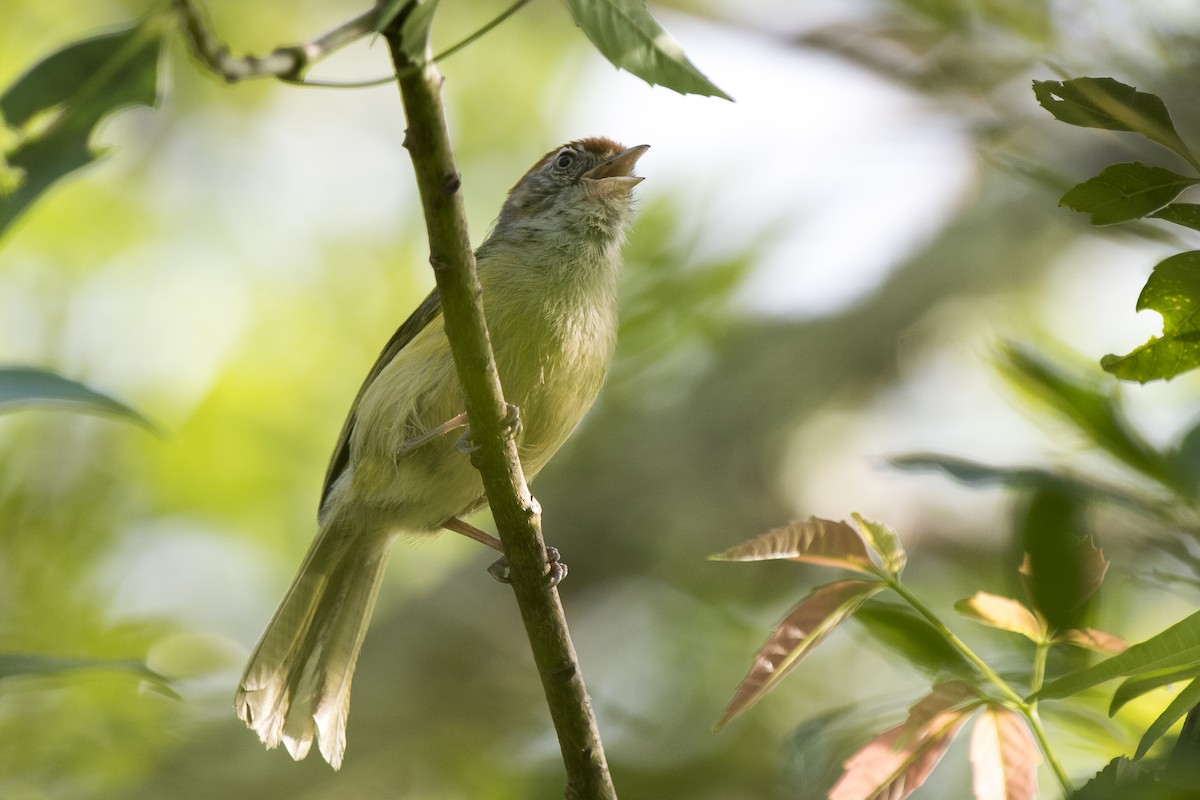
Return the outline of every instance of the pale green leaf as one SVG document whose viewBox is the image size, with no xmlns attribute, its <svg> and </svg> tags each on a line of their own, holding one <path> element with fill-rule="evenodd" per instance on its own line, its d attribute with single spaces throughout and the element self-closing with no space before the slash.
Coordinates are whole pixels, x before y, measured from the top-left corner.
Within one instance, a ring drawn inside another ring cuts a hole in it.
<svg viewBox="0 0 1200 800">
<path fill-rule="evenodd" d="M 906 563 L 907 556 L 896 532 L 887 525 L 865 519 L 860 515 L 854 512 L 853 517 L 866 541 L 881 558 L 884 566 L 892 575 L 898 577 L 902 572 Z"/>
</svg>

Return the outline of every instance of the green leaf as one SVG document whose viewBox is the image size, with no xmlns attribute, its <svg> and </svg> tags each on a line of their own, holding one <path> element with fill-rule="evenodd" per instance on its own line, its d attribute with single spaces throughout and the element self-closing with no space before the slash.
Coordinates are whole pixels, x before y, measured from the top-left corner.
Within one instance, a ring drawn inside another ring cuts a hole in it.
<svg viewBox="0 0 1200 800">
<path fill-rule="evenodd" d="M 738 687 L 724 714 L 714 729 L 719 729 L 739 714 L 753 706 L 788 673 L 819 643 L 859 608 L 865 600 L 887 587 L 882 582 L 847 579 L 817 587 L 806 597 L 774 628 L 767 641 L 757 654 L 747 674 Z"/>
<path fill-rule="evenodd" d="M 883 712 L 874 705 L 856 703 L 825 711 L 802 722 L 794 728 L 787 740 L 784 756 L 788 775 L 789 788 L 794 789 L 793 800 L 826 800 L 829 789 L 841 774 L 843 764 L 861 745 L 868 731 L 878 730 Z"/>
<path fill-rule="evenodd" d="M 1019 520 L 1019 530 L 1025 557 L 1021 570 L 1031 604 L 1045 619 L 1052 631 L 1079 627 L 1086 617 L 1087 602 L 1098 588 L 1107 570 L 1108 563 L 1103 554 L 1085 534 L 1087 508 L 1084 497 L 1071 490 L 1043 489 L 1031 494 Z"/>
<path fill-rule="evenodd" d="M 154 106 L 157 96 L 157 67 L 162 39 L 162 18 L 153 16 L 139 25 L 75 43 L 55 52 L 28 70 L 0 95 L 0 114 L 8 125 L 23 132 L 19 144 L 5 154 L 9 168 L 20 171 L 15 188 L 0 195 L 0 235 L 44 192 L 60 178 L 97 160 L 103 153 L 92 150 L 88 144 L 95 127 L 105 116 L 130 105 Z"/>
<path fill-rule="evenodd" d="M 1125 356 L 1107 355 L 1101 361 L 1102 368 L 1123 380 L 1135 380 L 1141 383 L 1159 379 L 1168 380 L 1200 365 L 1200 251 L 1190 251 L 1167 258 L 1156 266 L 1138 299 L 1137 310 L 1155 310 L 1163 316 L 1163 337 L 1154 337 Z"/>
<path fill-rule="evenodd" d="M 602 54 L 616 67 L 625 69 L 652 85 L 660 84 L 682 94 L 695 94 L 732 99 L 708 80 L 687 58 L 680 44 L 668 34 L 646 8 L 644 0 L 565 0 L 573 19 Z"/>
<path fill-rule="evenodd" d="M 1200 680 L 1194 680 L 1186 687 L 1180 691 L 1164 711 L 1151 724 L 1141 739 L 1134 757 L 1136 759 L 1141 759 L 1155 742 L 1164 735 L 1171 726 L 1188 712 L 1191 707 L 1200 703 Z"/>
<path fill-rule="evenodd" d="M 907 556 L 896 532 L 886 525 L 867 520 L 855 512 L 852 515 L 865 539 L 881 558 L 885 567 L 893 576 L 898 577 L 902 572 L 906 563 Z"/>
<path fill-rule="evenodd" d="M 1130 647 L 1122 653 L 1100 662 L 1086 669 L 1066 675 L 1048 684 L 1033 696 L 1039 699 L 1048 699 L 1066 697 L 1115 678 L 1134 676 L 1145 676 L 1166 670 L 1190 668 L 1200 666 L 1200 612 L 1196 612 L 1178 623 L 1145 641 Z"/>
<path fill-rule="evenodd" d="M 861 535 L 844 522 L 811 517 L 806 521 L 794 521 L 783 527 L 771 530 L 723 552 L 709 556 L 709 560 L 732 561 L 788 560 L 849 569 L 874 576 L 878 571 L 871 559 Z"/>
<path fill-rule="evenodd" d="M 181 699 L 171 687 L 168 679 L 136 659 L 98 659 L 19 653 L 0 653 L 0 680 L 24 677 L 50 677 L 78 671 L 95 670 L 128 672 L 146 681 L 159 692 L 175 699 Z"/>
<path fill-rule="evenodd" d="M 1160 672 L 1127 679 L 1115 691 L 1108 710 L 1109 716 L 1113 716 L 1128 702 L 1149 692 L 1167 685 L 1184 681 L 1189 681 L 1200 676 L 1200 665 L 1195 665 L 1187 668 L 1166 670 Z"/>
<path fill-rule="evenodd" d="M 935 679 L 951 676 L 972 680 L 978 678 L 975 669 L 946 639 L 938 630 L 909 607 L 887 602 L 871 601 L 864 604 L 856 613 L 854 619 L 876 640 L 900 655 L 906 662 L 923 673 Z"/>
<path fill-rule="evenodd" d="M 1152 447 L 1135 429 L 1124 412 L 1115 386 L 1090 367 L 1089 373 L 1069 369 L 1048 359 L 1031 347 L 1005 342 L 996 363 L 1002 374 L 1018 390 L 1044 403 L 1058 412 L 1096 445 L 1127 465 L 1160 481 L 1166 479 L 1172 470 L 1166 458 Z"/>
<path fill-rule="evenodd" d="M 1148 215 L 1167 205 L 1183 190 L 1200 182 L 1200 178 L 1187 177 L 1160 167 L 1146 166 L 1138 162 L 1109 165 L 1097 176 L 1072 188 L 1062 198 L 1059 204 L 1090 215 L 1092 224 L 1098 226 L 1134 220 Z"/>
<path fill-rule="evenodd" d="M 1070 800 L 1184 800 L 1184 798 L 1174 794 L 1162 787 L 1153 772 L 1122 756 L 1114 759 L 1079 790 L 1071 794 Z"/>
<path fill-rule="evenodd" d="M 153 431 L 156 427 L 146 418 L 131 407 L 98 392 L 80 383 L 43 370 L 20 367 L 0 367 L 0 412 L 33 406 L 56 405 L 64 404 L 71 409 L 86 412 L 110 414 L 129 419 Z"/>
<path fill-rule="evenodd" d="M 1059 120 L 1073 125 L 1111 130 L 1136 132 L 1172 150 L 1190 162 L 1195 164 L 1195 159 L 1176 131 L 1165 104 L 1154 94 L 1139 92 L 1134 88 L 1110 78 L 1094 78 L 1086 77 L 1065 81 L 1033 81 L 1033 89 L 1038 102 Z"/>
<path fill-rule="evenodd" d="M 1200 230 L 1200 205 L 1188 203 L 1172 203 L 1148 216 L 1171 222 L 1189 228 Z"/>
</svg>

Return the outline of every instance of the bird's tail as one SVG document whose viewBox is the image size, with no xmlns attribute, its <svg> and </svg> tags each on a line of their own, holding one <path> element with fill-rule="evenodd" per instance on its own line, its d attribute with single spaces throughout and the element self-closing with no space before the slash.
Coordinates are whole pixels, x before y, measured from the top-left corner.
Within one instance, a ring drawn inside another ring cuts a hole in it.
<svg viewBox="0 0 1200 800">
<path fill-rule="evenodd" d="M 234 700 L 238 716 L 257 733 L 268 749 L 283 743 L 294 760 L 304 759 L 315 737 L 319 751 L 334 769 L 339 769 L 344 754 L 351 681 L 387 561 L 390 542 L 382 537 L 349 537 L 325 524 L 250 658 Z"/>
</svg>

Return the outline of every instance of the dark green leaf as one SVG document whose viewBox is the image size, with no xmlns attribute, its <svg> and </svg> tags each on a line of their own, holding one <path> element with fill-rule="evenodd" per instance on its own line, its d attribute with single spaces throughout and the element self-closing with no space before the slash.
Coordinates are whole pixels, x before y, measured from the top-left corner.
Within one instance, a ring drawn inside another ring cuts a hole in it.
<svg viewBox="0 0 1200 800">
<path fill-rule="evenodd" d="M 1124 356 L 1108 355 L 1100 362 L 1104 369 L 1122 380 L 1135 380 L 1141 383 L 1159 379 L 1168 380 L 1200 365 L 1200 250 L 1174 255 L 1158 264 L 1146 284 L 1138 300 L 1137 310 L 1155 310 L 1163 316 L 1163 336 L 1154 338 Z"/>
<path fill-rule="evenodd" d="M 1184 799 L 1165 790 L 1159 785 L 1155 775 L 1129 759 L 1122 756 L 1114 759 L 1079 790 L 1070 794 L 1070 800 L 1182 800 Z"/>
<path fill-rule="evenodd" d="M 955 676 L 970 680 L 977 678 L 975 670 L 957 650 L 927 621 L 907 606 L 881 601 L 868 601 L 857 612 L 854 617 L 872 637 L 904 658 L 910 665 L 934 679 Z"/>
<path fill-rule="evenodd" d="M 1173 626 L 1143 642 L 1132 646 L 1122 653 L 1100 662 L 1086 669 L 1066 675 L 1046 685 L 1034 696 L 1040 700 L 1065 697 L 1115 678 L 1155 674 L 1165 670 L 1190 668 L 1200 666 L 1200 612 L 1196 612 Z"/>
<path fill-rule="evenodd" d="M 1077 211 L 1090 214 L 1092 225 L 1105 225 L 1133 220 L 1146 216 L 1167 205 L 1183 190 L 1200 182 L 1200 179 L 1184 176 L 1163 168 L 1144 165 L 1138 162 L 1109 165 L 1097 176 L 1072 188 L 1062 198 L 1059 204 Z"/>
<path fill-rule="evenodd" d="M 1189 228 L 1200 230 L 1200 205 L 1188 203 L 1172 203 L 1148 216 L 1161 219 Z"/>
<path fill-rule="evenodd" d="M 564 0 L 575 22 L 605 57 L 616 67 L 625 69 L 652 85 L 660 84 L 682 94 L 696 94 L 731 99 L 703 75 L 688 59 L 679 43 L 668 34 L 646 8 L 644 0 Z"/>
<path fill-rule="evenodd" d="M 1087 77 L 1064 81 L 1034 81 L 1033 89 L 1039 103 L 1061 121 L 1077 126 L 1136 132 L 1172 150 L 1190 162 L 1196 162 L 1190 151 L 1178 135 L 1165 105 L 1159 97 L 1153 94 L 1140 92 L 1111 78 L 1092 78 Z"/>
<path fill-rule="evenodd" d="M 1200 676 L 1200 664 L 1182 669 L 1166 670 L 1162 672 L 1126 679 L 1115 691 L 1108 710 L 1110 716 L 1115 715 L 1120 708 L 1128 702 L 1151 691 L 1173 683 L 1188 681 Z"/>
<path fill-rule="evenodd" d="M 1141 739 L 1135 754 L 1135 759 L 1141 759 L 1155 742 L 1164 735 L 1171 726 L 1188 712 L 1190 708 L 1200 702 L 1200 680 L 1194 680 L 1178 693 L 1168 706 L 1151 724 Z"/>
<path fill-rule="evenodd" d="M 843 763 L 870 738 L 868 732 L 880 728 L 880 719 L 886 712 L 880 710 L 879 703 L 867 704 L 859 703 L 824 712 L 801 723 L 794 729 L 786 744 L 785 762 L 789 778 L 789 789 L 796 800 L 826 800 L 829 790 L 841 774 Z"/>
<path fill-rule="evenodd" d="M 68 407 L 80 411 L 112 414 L 132 420 L 150 429 L 155 428 L 145 417 L 130 407 L 77 382 L 43 370 L 20 367 L 0 367 L 0 412 L 26 407 L 64 404 Z"/>
<path fill-rule="evenodd" d="M 75 43 L 47 57 L 26 72 L 0 96 L 0 115 L 9 126 L 26 131 L 16 147 L 5 155 L 10 168 L 18 171 L 19 177 L 11 191 L 0 193 L 0 235 L 27 207 L 60 178 L 95 161 L 102 154 L 89 148 L 89 140 L 100 119 L 129 105 L 154 105 L 157 95 L 157 67 L 161 42 L 162 18 L 152 18 L 139 25 Z"/>
<path fill-rule="evenodd" d="M 1086 617 L 1087 602 L 1099 587 L 1109 564 L 1085 533 L 1085 498 L 1073 490 L 1048 488 L 1033 492 L 1018 523 L 1022 547 L 1026 555 L 1022 570 L 1031 603 L 1045 618 L 1051 630 L 1061 630 L 1080 627 Z"/>
<path fill-rule="evenodd" d="M 128 672 L 148 682 L 159 692 L 179 700 L 178 694 L 170 687 L 168 678 L 151 669 L 142 662 L 135 659 L 98 659 L 54 656 L 19 653 L 0 653 L 0 680 L 23 677 L 50 677 L 78 671 L 95 670 Z"/>
<path fill-rule="evenodd" d="M 1017 488 L 1041 488 L 1049 486 L 1057 486 L 1067 483 L 1074 484 L 1076 480 L 1041 468 L 1029 467 L 1008 467 L 994 466 L 952 456 L 938 454 L 916 453 L 888 458 L 888 463 L 896 468 L 907 471 L 940 471 L 957 481 L 969 486 L 984 486 L 999 485 Z"/>
<path fill-rule="evenodd" d="M 1018 389 L 1043 402 L 1060 413 L 1096 445 L 1123 463 L 1157 480 L 1165 480 L 1171 471 L 1164 456 L 1156 451 L 1133 427 L 1125 414 L 1112 381 L 1102 381 L 1099 373 L 1094 376 L 1071 370 L 1048 359 L 1030 347 L 1007 343 L 1001 349 L 998 365 L 1007 379 Z"/>
</svg>

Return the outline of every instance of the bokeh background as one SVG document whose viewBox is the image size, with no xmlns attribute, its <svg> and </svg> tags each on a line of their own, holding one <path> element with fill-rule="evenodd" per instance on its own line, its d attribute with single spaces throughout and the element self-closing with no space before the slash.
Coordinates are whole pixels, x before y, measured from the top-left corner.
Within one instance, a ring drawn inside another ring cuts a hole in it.
<svg viewBox="0 0 1200 800">
<path fill-rule="evenodd" d="M 1151 266 L 1182 245 L 1161 229 L 1098 231 L 1056 203 L 1063 190 L 1116 160 L 1178 165 L 1132 136 L 1065 127 L 1035 105 L 1030 80 L 1106 74 L 1164 97 L 1185 139 L 1200 140 L 1196 84 L 1200 8 L 1189 2 L 1002 0 L 685 0 L 651 6 L 699 67 L 737 102 L 678 95 L 611 68 L 552 0 L 536 0 L 500 28 L 441 65 L 474 239 L 481 240 L 508 187 L 548 148 L 586 134 L 651 145 L 627 258 L 619 354 L 601 401 L 535 486 L 547 535 L 572 567 L 562 593 L 619 790 L 625 798 L 804 798 L 819 790 L 829 764 L 802 724 L 842 708 L 845 737 L 894 722 L 928 682 L 851 623 L 760 705 L 716 735 L 710 731 L 769 628 L 824 572 L 791 564 L 713 564 L 706 556 L 795 517 L 865 515 L 896 527 L 911 551 L 910 579 L 940 609 L 976 590 L 1016 593 L 1014 538 L 1029 507 L 1026 495 L 890 469 L 887 456 L 929 450 L 1000 464 L 1035 464 L 1127 479 L 1050 414 L 1024 403 L 994 368 L 999 343 L 1017 340 L 1104 379 L 1095 361 L 1143 342 L 1160 321 L 1133 308 Z M 326 460 L 349 403 L 382 344 L 432 285 L 395 87 L 322 91 L 256 81 L 229 87 L 195 67 L 177 35 L 166 49 L 160 107 L 126 111 L 103 125 L 96 144 L 114 149 L 103 162 L 52 191 L 9 234 L 0 253 L 0 362 L 49 367 L 124 399 L 155 420 L 162 437 L 114 420 L 35 410 L 0 417 L 0 651 L 142 660 L 174 680 L 175 700 L 119 669 L 0 682 L 0 796 L 7 798 L 534 798 L 562 796 L 561 766 L 518 617 L 507 591 L 483 573 L 490 554 L 453 536 L 396 553 L 357 672 L 344 769 L 264 751 L 233 717 L 230 698 L 244 659 L 307 548 Z M 1195 588 L 1139 579 L 1164 561 L 1144 544 L 1153 527 L 1132 515 L 1088 508 L 1079 521 L 1115 563 L 1091 622 L 1137 641 L 1183 616 L 1196 602 Z M 157 6 L 143 0 L 66 4 L 7 0 L 0 12 L 0 86 L 57 46 L 134 19 Z M 206 7 L 235 54 L 309 38 L 361 9 L 340 3 L 211 0 Z M 1104 725 L 1066 714 L 1050 720 L 1069 770 L 1081 780 L 1131 745 L 1164 703 L 1161 692 Z M 1121 390 L 1131 416 L 1154 443 L 1168 443 L 1195 420 L 1196 378 Z M 449 45 L 503 10 L 503 2 L 442 0 L 434 40 Z M 387 74 L 386 48 L 364 42 L 316 69 L 311 76 L 343 81 Z M 920 797 L 966 796 L 966 754 L 956 747 Z M 1006 639 L 964 626 L 984 652 L 1012 653 Z"/>
</svg>

